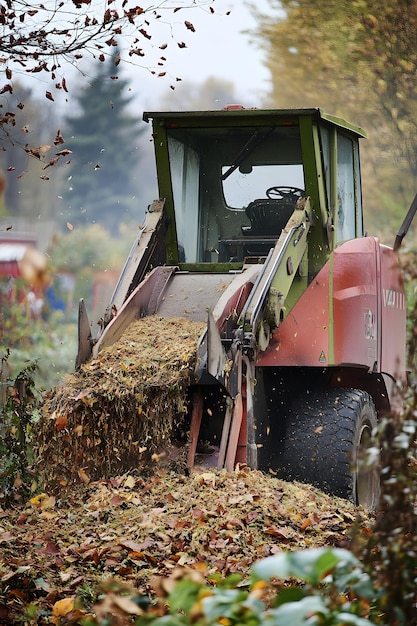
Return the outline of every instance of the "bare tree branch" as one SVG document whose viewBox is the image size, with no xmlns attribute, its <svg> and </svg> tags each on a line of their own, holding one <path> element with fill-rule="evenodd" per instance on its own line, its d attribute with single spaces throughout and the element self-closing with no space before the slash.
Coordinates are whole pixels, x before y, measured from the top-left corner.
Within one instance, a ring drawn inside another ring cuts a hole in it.
<svg viewBox="0 0 417 626">
<path fill-rule="evenodd" d="M 152 29 L 158 21 L 162 23 L 164 14 L 170 17 L 180 10 L 209 7 L 214 0 L 195 0 L 172 2 L 172 0 L 162 0 L 158 3 L 144 8 L 128 0 L 82 0 L 60 1 L 48 0 L 44 3 L 34 4 L 19 0 L 5 0 L 5 4 L 0 4 L 0 63 L 4 63 L 10 76 L 13 64 L 28 73 L 53 72 L 64 62 L 73 64 L 88 54 L 103 60 L 105 50 L 117 46 L 122 42 L 127 47 L 129 56 L 145 56 L 147 47 L 153 37 Z M 180 24 L 184 29 L 194 32 L 195 30 L 191 22 L 185 19 Z M 162 43 L 157 47 L 163 48 Z M 214 10 L 210 7 L 210 14 Z M 178 45 L 182 47 L 182 41 Z"/>
</svg>

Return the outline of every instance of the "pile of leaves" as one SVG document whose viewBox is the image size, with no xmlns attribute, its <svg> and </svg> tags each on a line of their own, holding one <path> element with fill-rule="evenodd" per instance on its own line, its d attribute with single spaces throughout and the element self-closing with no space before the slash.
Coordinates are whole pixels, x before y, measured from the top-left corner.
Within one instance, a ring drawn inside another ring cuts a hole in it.
<svg viewBox="0 0 417 626">
<path fill-rule="evenodd" d="M 81 623 L 60 621 L 58 616 L 71 612 L 76 605 L 84 615 L 101 599 L 108 602 L 117 587 L 119 600 L 123 602 L 122 586 L 129 585 L 138 596 L 153 599 L 152 580 L 155 576 L 168 577 L 182 565 L 207 579 L 217 575 L 222 579 L 237 572 L 245 578 L 255 562 L 276 553 L 320 546 L 344 546 L 349 545 L 352 527 L 358 520 L 356 508 L 347 501 L 325 495 L 311 487 L 295 483 L 290 484 L 260 472 L 238 467 L 233 473 L 196 471 L 189 477 L 162 470 L 147 478 L 131 473 L 108 480 L 98 481 L 66 493 L 64 500 L 48 494 L 36 495 L 24 507 L 0 511 L 0 622 L 7 624 L 23 612 L 37 616 L 33 623 Z M 371 520 L 364 515 L 360 528 L 366 528 Z"/>
<path fill-rule="evenodd" d="M 51 489 L 116 475 L 133 468 L 148 465 L 159 449 L 170 445 L 173 433 L 183 420 L 186 411 L 187 391 L 195 364 L 197 340 L 204 326 L 200 323 L 180 318 L 164 318 L 151 316 L 133 321 L 117 343 L 100 351 L 97 357 L 84 364 L 78 372 L 67 376 L 65 384 L 53 390 L 44 403 L 42 417 L 36 428 L 35 437 L 37 444 L 37 472 L 41 478 L 41 483 Z"/>
</svg>

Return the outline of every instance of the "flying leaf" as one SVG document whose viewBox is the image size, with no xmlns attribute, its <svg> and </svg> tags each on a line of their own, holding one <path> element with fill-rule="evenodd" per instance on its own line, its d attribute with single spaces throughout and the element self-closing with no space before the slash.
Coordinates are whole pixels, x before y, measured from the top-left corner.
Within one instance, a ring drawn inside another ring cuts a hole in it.
<svg viewBox="0 0 417 626">
<path fill-rule="evenodd" d="M 55 144 L 53 145 L 59 145 L 65 143 L 65 141 L 62 135 L 60 130 L 58 130 L 55 138 L 53 143 Z"/>
<path fill-rule="evenodd" d="M 72 154 L 72 151 L 68 149 L 64 149 L 56 153 L 56 155 L 59 156 L 69 156 L 67 155 Z"/>
</svg>

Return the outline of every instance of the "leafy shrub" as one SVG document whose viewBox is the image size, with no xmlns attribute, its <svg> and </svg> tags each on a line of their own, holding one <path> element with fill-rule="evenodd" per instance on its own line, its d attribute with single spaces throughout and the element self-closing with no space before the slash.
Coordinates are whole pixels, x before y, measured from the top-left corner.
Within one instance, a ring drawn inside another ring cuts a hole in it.
<svg viewBox="0 0 417 626">
<path fill-rule="evenodd" d="M 32 480 L 28 467 L 31 461 L 31 423 L 39 417 L 38 408 L 40 404 L 40 399 L 35 387 L 34 376 L 37 366 L 36 362 L 32 362 L 20 371 L 14 380 L 6 381 L 8 392 L 4 405 L 0 407 L 0 502 L 4 505 L 8 505 L 14 502 L 23 500 L 29 493 Z M 2 358 L 3 363 L 7 358 L 8 353 Z"/>
<path fill-rule="evenodd" d="M 198 626 L 264 626 L 338 626 L 342 625 L 367 626 L 372 623 L 370 612 L 370 604 L 376 593 L 369 575 L 364 572 L 359 561 L 349 551 L 342 549 L 321 548 L 296 552 L 287 552 L 268 557 L 257 563 L 248 582 L 243 582 L 239 575 L 234 574 L 224 579 L 214 579 L 208 582 L 195 570 L 175 570 L 171 578 L 154 580 L 154 588 L 159 597 L 158 601 L 152 605 L 133 595 L 118 603 L 108 595 L 93 608 L 94 615 L 82 621 L 84 625 L 115 625 L 127 623 L 122 616 L 137 615 L 135 626 L 187 626 L 191 624 Z M 127 591 L 120 588 L 120 597 Z"/>
</svg>

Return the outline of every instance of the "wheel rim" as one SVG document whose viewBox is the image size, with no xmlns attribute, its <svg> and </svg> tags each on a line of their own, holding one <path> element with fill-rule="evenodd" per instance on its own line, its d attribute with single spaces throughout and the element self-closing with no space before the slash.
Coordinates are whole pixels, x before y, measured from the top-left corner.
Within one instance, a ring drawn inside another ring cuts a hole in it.
<svg viewBox="0 0 417 626">
<path fill-rule="evenodd" d="M 369 450 L 372 445 L 372 427 L 368 424 L 363 424 L 360 433 L 358 445 L 356 464 L 356 503 L 366 508 L 374 508 L 377 503 L 379 492 L 379 477 L 377 463 L 370 463 L 369 454 Z"/>
</svg>

